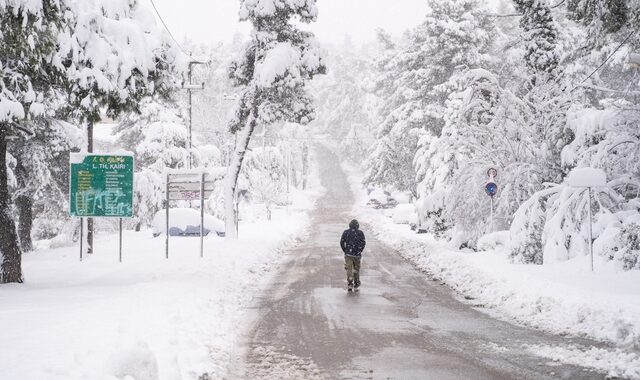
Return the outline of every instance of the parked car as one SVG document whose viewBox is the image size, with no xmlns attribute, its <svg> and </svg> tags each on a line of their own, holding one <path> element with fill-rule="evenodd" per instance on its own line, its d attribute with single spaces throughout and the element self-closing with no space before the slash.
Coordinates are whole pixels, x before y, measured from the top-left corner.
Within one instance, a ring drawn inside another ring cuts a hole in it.
<svg viewBox="0 0 640 380">
<path fill-rule="evenodd" d="M 200 221 L 201 219 L 200 210 L 188 208 L 171 208 L 169 211 L 169 236 L 200 236 Z M 225 236 L 224 223 L 219 219 L 205 213 L 204 220 L 203 236 L 207 236 L 212 230 L 216 235 L 221 237 Z M 166 229 L 166 210 L 160 210 L 154 216 L 152 224 L 153 226 L 153 236 L 156 237 L 165 233 Z"/>
<path fill-rule="evenodd" d="M 387 209 L 394 208 L 399 203 L 391 195 L 390 193 L 381 189 L 376 189 L 372 191 L 368 194 L 369 199 L 367 205 L 376 209 Z"/>
</svg>

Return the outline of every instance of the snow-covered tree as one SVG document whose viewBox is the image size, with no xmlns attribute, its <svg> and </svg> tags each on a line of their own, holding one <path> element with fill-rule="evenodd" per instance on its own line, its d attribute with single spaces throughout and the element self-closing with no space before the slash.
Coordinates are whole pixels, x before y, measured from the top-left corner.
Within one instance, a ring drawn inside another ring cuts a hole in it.
<svg viewBox="0 0 640 380">
<path fill-rule="evenodd" d="M 511 257 L 513 261 L 531 264 L 542 264 L 568 260 L 588 253 L 588 222 L 589 192 L 584 188 L 573 188 L 564 183 L 537 192 L 521 206 L 516 213 L 510 230 L 511 238 Z M 623 198 L 611 187 L 595 188 L 592 195 L 594 220 L 593 236 L 594 240 L 594 255 L 611 260 L 616 260 L 622 269 L 639 269 L 637 263 L 640 252 L 637 247 L 637 228 L 640 217 L 637 207 L 625 207 Z"/>
<path fill-rule="evenodd" d="M 514 0 L 516 9 L 523 14 L 520 20 L 520 26 L 522 30 L 522 36 L 525 47 L 524 58 L 528 68 L 535 73 L 552 73 L 557 69 L 559 59 L 557 50 L 557 32 L 551 12 L 551 10 L 546 0 Z"/>
<path fill-rule="evenodd" d="M 169 43 L 166 37 L 157 26 L 153 15 L 136 1 L 122 0 L 114 0 L 106 3 L 95 0 L 67 0 L 71 12 L 67 12 L 67 27 L 59 39 L 58 58 L 66 70 L 68 95 L 66 111 L 68 115 L 77 120 L 92 123 L 100 121 L 102 112 L 114 118 L 125 112 L 138 109 L 139 101 L 146 96 L 157 93 L 162 94 L 166 93 L 172 85 L 170 78 L 172 66 L 176 64 L 177 52 Z"/>
<path fill-rule="evenodd" d="M 16 185 L 11 190 L 19 217 L 18 232 L 21 246 L 24 252 L 32 249 L 31 236 L 33 232 L 35 238 L 52 238 L 60 233 L 68 219 L 68 171 L 69 154 L 72 149 L 79 149 L 83 140 L 80 130 L 75 126 L 59 120 L 46 118 L 30 124 L 33 126 L 32 135 L 14 140 L 9 146 L 9 150 L 17 162 L 13 169 Z"/>
<path fill-rule="evenodd" d="M 118 136 L 119 145 L 135 153 L 136 172 L 134 188 L 136 224 L 137 231 L 143 225 L 149 224 L 156 212 L 160 210 L 163 206 L 165 187 L 165 178 L 164 174 L 167 169 L 185 168 L 188 161 L 189 153 L 187 145 L 187 127 L 184 121 L 176 111 L 175 105 L 165 100 L 156 97 L 143 100 L 140 106 L 140 113 L 131 113 L 125 116 L 116 129 Z"/>
<path fill-rule="evenodd" d="M 375 124 L 375 113 L 376 101 L 371 84 L 374 80 L 372 61 L 367 52 L 355 45 L 350 39 L 346 38 L 343 44 L 328 47 L 327 63 L 332 69 L 324 76 L 311 85 L 316 96 L 317 111 L 318 116 L 314 124 L 338 142 L 342 151 L 348 159 L 358 159 L 366 154 L 372 141 L 371 130 Z"/>
<path fill-rule="evenodd" d="M 537 56 L 556 65 L 553 71 L 535 67 L 527 61 L 531 76 L 535 79 L 524 85 L 522 94 L 524 122 L 536 133 L 531 141 L 538 148 L 532 152 L 536 159 L 529 164 L 535 173 L 536 191 L 515 213 L 511 227 L 511 256 L 516 261 L 539 264 L 569 259 L 585 252 L 586 238 L 586 193 L 564 185 L 565 175 L 574 167 L 593 167 L 603 169 L 610 180 L 610 187 L 594 193 L 594 216 L 597 222 L 594 231 L 594 250 L 596 255 L 621 262 L 624 269 L 636 268 L 638 252 L 633 243 L 636 239 L 638 180 L 636 167 L 638 146 L 636 136 L 637 110 L 636 101 L 605 99 L 609 96 L 635 98 L 631 91 L 634 72 L 624 68 L 620 59 L 611 55 L 614 49 L 636 47 L 639 39 L 633 37 L 634 26 L 628 21 L 637 13 L 638 6 L 635 2 L 599 1 L 568 1 L 569 16 L 585 25 L 587 29 L 568 37 L 579 37 L 573 45 L 542 31 L 550 29 L 539 25 L 551 25 L 552 13 L 537 10 L 536 17 L 545 16 L 548 22 L 539 21 L 537 36 L 543 43 L 537 46 Z M 548 59 L 563 49 L 551 49 L 550 43 L 555 39 L 557 45 L 564 44 L 572 51 L 560 60 Z M 545 188 L 544 182 L 559 184 L 549 189 Z M 586 85 L 588 90 L 582 90 L 576 83 Z M 623 85 L 628 91 L 615 91 Z M 572 75 L 574 84 L 568 80 Z"/>
<path fill-rule="evenodd" d="M 410 155 L 417 195 L 420 199 L 418 203 L 423 226 L 440 235 L 451 226 L 451 217 L 445 209 L 448 194 L 462 190 L 452 185 L 461 161 L 470 161 L 469 144 L 482 144 L 481 140 L 467 141 L 470 134 L 469 128 L 482 128 L 489 120 L 481 120 L 484 113 L 490 112 L 491 104 L 482 106 L 479 102 L 494 102 L 495 91 L 482 87 L 479 80 L 475 81 L 467 77 L 481 76 L 476 68 L 491 64 L 488 58 L 494 33 L 493 25 L 480 15 L 484 11 L 476 1 L 457 1 L 452 3 L 433 2 L 427 15 L 427 20 L 417 29 L 406 54 L 409 60 L 419 56 L 423 63 L 412 69 L 413 74 L 404 79 L 413 96 L 393 113 L 398 114 L 398 110 L 409 116 L 400 116 L 388 135 L 393 135 L 394 131 L 410 128 L 402 124 L 413 124 L 414 128 L 422 126 Z"/>
<path fill-rule="evenodd" d="M 0 93 L 0 255 L 2 259 L 0 278 L 0 283 L 22 282 L 21 255 L 15 223 L 11 209 L 11 197 L 8 190 L 7 155 L 7 137 L 19 133 L 18 129 L 24 129 L 25 121 L 44 114 L 43 100 L 53 84 L 60 83 L 61 69 L 52 58 L 55 54 L 57 47 L 56 43 L 59 30 L 62 24 L 62 10 L 56 1 L 37 1 L 17 0 L 9 2 L 0 1 L 0 74 L 2 78 Z"/>
<path fill-rule="evenodd" d="M 241 92 L 234 117 L 230 124 L 231 130 L 237 134 L 237 144 L 230 164 L 225 187 L 225 216 L 226 236 L 232 239 L 236 238 L 234 222 L 234 203 L 237 181 L 245 154 L 253 132 L 258 125 L 268 125 L 281 120 L 305 124 L 315 118 L 312 101 L 305 88 L 306 83 L 316 75 L 324 73 L 325 69 L 320 48 L 312 33 L 299 29 L 292 21 L 293 17 L 304 23 L 314 22 L 317 17 L 317 8 L 314 0 L 299 2 L 268 0 L 242 0 L 240 4 L 240 21 L 251 21 L 253 28 L 251 40 L 240 58 L 232 63 L 229 69 L 229 76 Z"/>
<path fill-rule="evenodd" d="M 260 203 L 264 204 L 266 213 L 267 219 L 271 221 L 271 214 L 273 205 L 285 204 L 286 180 L 286 170 L 283 157 L 279 150 L 274 147 L 266 147 L 264 148 L 254 148 L 247 156 L 242 171 L 242 175 L 252 199 Z"/>
<path fill-rule="evenodd" d="M 423 132 L 438 137 L 444 126 L 444 117 L 447 97 L 456 89 L 456 82 L 452 77 L 465 68 L 476 67 L 482 63 L 493 33 L 491 22 L 486 17 L 478 16 L 482 9 L 476 0 L 443 1 L 429 1 L 426 20 L 411 32 L 405 46 L 390 60 L 385 58 L 384 68 L 392 72 L 382 76 L 382 90 L 389 95 L 383 98 L 384 107 L 381 112 L 387 113 L 378 129 L 378 141 L 368 161 L 366 182 L 379 183 L 391 172 L 413 173 L 411 181 L 403 186 L 402 190 L 409 190 L 416 194 L 416 180 L 413 162 L 418 150 L 425 151 L 429 148 L 417 146 L 419 141 L 424 142 L 431 141 L 426 138 L 419 139 Z M 424 180 L 418 176 L 417 182 Z M 396 155 L 403 155 L 400 160 Z"/>
<path fill-rule="evenodd" d="M 237 56 L 241 50 L 242 44 L 238 36 L 231 45 L 218 44 L 214 46 L 193 46 L 187 43 L 185 48 L 192 52 L 193 57 L 208 64 L 193 66 L 192 75 L 192 82 L 197 84 L 204 83 L 204 89 L 192 92 L 192 129 L 194 137 L 199 136 L 208 144 L 218 147 L 222 156 L 222 163 L 228 164 L 232 149 L 234 137 L 228 127 L 228 121 L 233 112 L 235 93 L 227 71 L 231 58 Z M 186 91 L 182 91 L 182 96 L 176 96 L 176 100 L 183 108 L 187 105 Z M 195 140 L 193 146 L 200 149 L 202 142 Z"/>
<path fill-rule="evenodd" d="M 70 12 L 67 12 L 66 28 L 58 40 L 58 61 L 65 68 L 67 101 L 62 113 L 68 118 L 86 124 L 88 137 L 87 149 L 90 153 L 93 149 L 93 124 L 101 120 L 101 115 L 104 110 L 109 117 L 116 118 L 127 111 L 137 111 L 141 99 L 152 94 L 163 94 L 170 90 L 172 69 L 176 62 L 177 52 L 161 29 L 157 27 L 154 16 L 136 1 L 124 0 L 113 0 L 105 3 L 97 0 L 67 0 Z M 92 254 L 93 238 L 93 219 L 88 217 L 87 240 L 88 252 Z"/>
<path fill-rule="evenodd" d="M 597 0 L 569 0 L 566 5 L 571 18 L 585 25 L 589 33 L 589 41 L 591 46 L 601 46 L 605 41 L 606 34 L 619 32 L 633 16 L 630 16 L 630 9 L 634 7 L 633 2 L 622 0 L 609 0 L 605 1 Z"/>
</svg>

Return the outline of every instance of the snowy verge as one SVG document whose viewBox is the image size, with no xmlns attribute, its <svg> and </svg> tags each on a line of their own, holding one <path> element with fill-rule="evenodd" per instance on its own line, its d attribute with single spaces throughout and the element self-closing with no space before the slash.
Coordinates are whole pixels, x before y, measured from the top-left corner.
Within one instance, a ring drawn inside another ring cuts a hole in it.
<svg viewBox="0 0 640 380">
<path fill-rule="evenodd" d="M 621 378 L 640 379 L 640 354 L 627 352 L 619 349 L 613 350 L 609 350 L 593 347 L 589 349 L 581 349 L 577 347 L 543 346 L 537 345 L 527 346 L 526 350 L 536 355 L 550 359 L 556 362 L 589 367 L 607 373 L 607 378 Z"/>
<path fill-rule="evenodd" d="M 99 237 L 95 245 L 97 252 L 78 262 L 78 247 L 43 249 L 24 255 L 25 284 L 0 286 L 0 343 L 0 377 L 10 379 L 110 379 L 165 380 L 174 379 L 225 378 L 229 361 L 239 335 L 247 308 L 253 305 L 258 292 L 265 286 L 287 247 L 296 244 L 308 230 L 308 213 L 319 193 L 317 189 L 295 194 L 293 204 L 287 209 L 275 210 L 272 222 L 240 223 L 240 241 L 230 241 L 214 236 L 206 236 L 204 258 L 199 256 L 199 238 L 177 237 L 170 239 L 170 258 L 165 260 L 163 236 L 154 239 L 150 231 L 139 232 L 125 231 L 123 262 L 118 264 L 117 235 Z"/>
<path fill-rule="evenodd" d="M 587 256 L 570 261 L 540 266 L 510 263 L 501 243 L 501 237 L 498 233 L 486 242 L 487 246 L 495 246 L 494 250 L 479 252 L 455 249 L 427 234 L 416 234 L 406 225 L 395 224 L 379 211 L 365 206 L 366 200 L 361 184 L 361 177 L 352 169 L 345 167 L 357 200 L 354 212 L 371 226 L 378 239 L 386 243 L 430 276 L 441 281 L 492 316 L 555 333 L 586 337 L 618 345 L 622 349 L 636 353 L 640 346 L 640 271 L 619 271 L 610 263 L 596 261 L 596 273 L 590 273 Z M 610 368 L 612 373 L 616 373 L 616 368 Z"/>
</svg>

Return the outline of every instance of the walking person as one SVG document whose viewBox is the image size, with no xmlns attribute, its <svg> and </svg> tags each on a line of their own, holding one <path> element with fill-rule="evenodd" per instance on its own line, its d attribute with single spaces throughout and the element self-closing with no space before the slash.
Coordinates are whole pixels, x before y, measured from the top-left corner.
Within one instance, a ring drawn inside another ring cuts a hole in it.
<svg viewBox="0 0 640 380">
<path fill-rule="evenodd" d="M 345 269 L 347 273 L 348 291 L 350 292 L 355 289 L 358 289 L 361 284 L 359 274 L 360 276 L 360 268 L 362 253 L 366 245 L 364 233 L 360 230 L 358 221 L 354 219 L 349 224 L 349 228 L 343 232 L 340 242 L 341 249 L 344 253 L 345 263 Z"/>
</svg>

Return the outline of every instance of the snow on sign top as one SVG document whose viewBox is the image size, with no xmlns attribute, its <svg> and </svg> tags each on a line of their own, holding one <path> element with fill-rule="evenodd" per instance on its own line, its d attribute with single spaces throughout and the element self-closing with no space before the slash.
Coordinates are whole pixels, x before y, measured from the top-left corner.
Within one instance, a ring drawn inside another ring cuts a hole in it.
<svg viewBox="0 0 640 380">
<path fill-rule="evenodd" d="M 569 186 L 576 187 L 607 187 L 606 175 L 604 171 L 600 169 L 586 167 L 584 168 L 576 168 L 572 170 L 569 174 L 567 182 L 568 182 Z"/>
<path fill-rule="evenodd" d="M 115 150 L 117 151 L 105 153 L 101 152 L 94 152 L 90 153 L 84 152 L 74 152 L 70 153 L 70 164 L 79 164 L 83 162 L 86 157 L 91 156 L 128 156 L 133 157 L 134 153 L 129 151 L 123 150 Z"/>
</svg>

